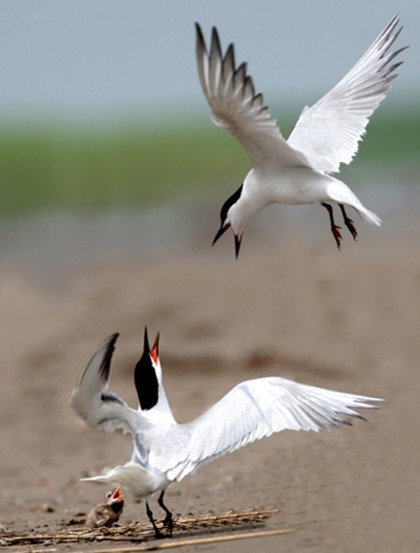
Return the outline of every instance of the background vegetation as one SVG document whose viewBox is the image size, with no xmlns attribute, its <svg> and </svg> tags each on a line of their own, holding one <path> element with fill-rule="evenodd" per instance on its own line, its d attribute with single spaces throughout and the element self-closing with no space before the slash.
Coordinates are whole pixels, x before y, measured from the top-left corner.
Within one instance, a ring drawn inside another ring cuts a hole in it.
<svg viewBox="0 0 420 553">
<path fill-rule="evenodd" d="M 173 197 L 192 187 L 225 185 L 231 182 L 236 185 L 249 167 L 249 162 L 239 145 L 229 134 L 207 124 L 201 128 L 174 124 L 168 128 L 149 129 L 134 122 L 96 130 L 80 129 L 63 130 L 56 126 L 34 125 L 30 127 L 6 127 L 0 134 L 0 212 L 2 216 L 14 216 L 36 211 L 54 209 L 102 209 L 121 206 L 138 206 L 153 201 Z M 391 168 L 419 162 L 420 140 L 420 114 L 403 117 L 385 119 L 376 117 L 369 126 L 367 137 L 361 146 L 357 159 L 358 166 L 372 162 Z M 286 124 L 283 127 L 286 135 L 291 126 Z"/>
</svg>

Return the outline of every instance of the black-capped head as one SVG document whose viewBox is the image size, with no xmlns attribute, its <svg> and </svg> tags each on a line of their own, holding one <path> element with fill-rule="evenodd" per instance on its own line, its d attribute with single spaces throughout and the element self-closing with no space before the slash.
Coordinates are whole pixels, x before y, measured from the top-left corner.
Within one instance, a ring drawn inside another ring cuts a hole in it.
<svg viewBox="0 0 420 553">
<path fill-rule="evenodd" d="M 220 213 L 221 224 L 219 229 L 214 238 L 212 245 L 214 245 L 217 241 L 231 226 L 231 222 L 229 219 L 229 211 L 232 206 L 238 201 L 242 193 L 243 185 L 242 185 L 223 203 Z M 241 239 L 235 233 L 235 246 L 236 258 L 239 253 Z"/>
<path fill-rule="evenodd" d="M 151 409 L 157 404 L 159 397 L 159 384 L 154 363 L 158 363 L 158 355 L 159 333 L 157 336 L 152 351 L 150 348 L 148 338 L 147 327 L 145 327 L 144 336 L 144 348 L 143 353 L 135 368 L 134 375 L 135 384 L 139 401 L 140 407 L 143 410 L 147 410 Z"/>
</svg>

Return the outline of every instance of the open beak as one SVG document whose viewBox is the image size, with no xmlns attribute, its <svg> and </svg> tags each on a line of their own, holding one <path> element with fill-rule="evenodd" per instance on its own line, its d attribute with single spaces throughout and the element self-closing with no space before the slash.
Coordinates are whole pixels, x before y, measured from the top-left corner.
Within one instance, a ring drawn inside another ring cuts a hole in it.
<svg viewBox="0 0 420 553">
<path fill-rule="evenodd" d="M 160 333 L 158 333 L 155 340 L 153 347 L 150 353 L 151 356 L 156 365 L 158 364 L 159 360 L 159 343 Z"/>
<path fill-rule="evenodd" d="M 112 496 L 112 500 L 117 501 L 122 501 L 123 499 L 123 497 L 121 493 L 120 492 L 120 487 L 117 487 Z"/>
<path fill-rule="evenodd" d="M 226 223 L 225 225 L 222 225 L 216 234 L 212 243 L 212 247 L 218 240 L 226 231 L 231 226 L 230 223 Z"/>
</svg>

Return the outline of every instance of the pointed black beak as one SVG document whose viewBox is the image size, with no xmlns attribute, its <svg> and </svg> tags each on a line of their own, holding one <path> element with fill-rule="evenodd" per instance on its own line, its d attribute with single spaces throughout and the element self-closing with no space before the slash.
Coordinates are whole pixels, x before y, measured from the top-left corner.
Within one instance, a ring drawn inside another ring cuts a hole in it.
<svg viewBox="0 0 420 553">
<path fill-rule="evenodd" d="M 236 260 L 238 257 L 239 253 L 241 244 L 242 236 L 243 235 L 239 236 L 235 234 L 234 236 L 235 242 L 235 250 Z"/>
<path fill-rule="evenodd" d="M 212 243 L 212 246 L 215 246 L 214 245 L 218 240 L 226 231 L 231 226 L 230 223 L 228 223 L 226 224 L 221 226 L 217 233 L 216 234 Z"/>
<path fill-rule="evenodd" d="M 145 326 L 144 335 L 144 348 L 143 346 L 144 353 L 150 353 L 150 348 L 148 338 L 147 326 Z"/>
</svg>

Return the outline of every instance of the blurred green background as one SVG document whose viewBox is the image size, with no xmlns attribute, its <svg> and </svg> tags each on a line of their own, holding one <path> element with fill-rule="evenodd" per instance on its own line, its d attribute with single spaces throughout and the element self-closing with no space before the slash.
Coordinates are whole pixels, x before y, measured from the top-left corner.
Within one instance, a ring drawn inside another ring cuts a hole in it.
<svg viewBox="0 0 420 553">
<path fill-rule="evenodd" d="M 53 209 L 74 209 L 99 210 L 104 208 L 145 206 L 149 203 L 178 196 L 191 189 L 219 185 L 228 191 L 227 184 L 237 185 L 239 179 L 243 178 L 250 165 L 242 149 L 229 134 L 212 126 L 210 122 L 204 127 L 186 127 L 173 122 L 169 127 L 144 130 L 144 123 L 138 120 L 138 124 L 122 125 L 107 129 L 86 131 L 68 130 L 54 126 L 36 126 L 4 130 L 0 134 L 0 171 L 1 193 L 0 212 L 3 217 Z M 419 163 L 420 112 L 414 115 L 407 113 L 403 117 L 400 110 L 397 117 L 375 117 L 368 128 L 368 134 L 360 148 L 357 160 L 359 172 L 364 165 L 368 172 L 371 165 L 381 164 L 381 171 L 404 172 L 404 181 L 408 180 L 407 172 Z M 282 128 L 291 127 L 291 122 Z"/>
<path fill-rule="evenodd" d="M 410 1 L 372 0 L 368 12 L 364 0 L 345 4 L 324 0 L 315 4 L 310 0 L 298 0 L 285 6 L 274 0 L 264 0 L 262 6 L 237 0 L 206 2 L 187 0 L 172 3 L 162 0 L 152 2 L 84 0 L 69 2 L 19 0 L 3 2 L 0 25 L 0 212 L 3 219 L 43 211 L 75 209 L 94 210 L 143 207 L 196 190 L 201 196 L 223 186 L 218 202 L 239 185 L 251 165 L 241 148 L 228 133 L 215 127 L 198 82 L 194 56 L 194 21 L 200 22 L 207 37 L 213 24 L 218 26 L 224 47 L 231 41 L 235 41 L 237 61 L 247 60 L 258 91 L 264 92 L 265 100 L 287 137 L 304 104 L 313 104 L 348 71 L 398 9 L 404 28 L 396 46 L 411 45 L 401 56 L 404 62 L 388 96 L 373 117 L 348 180 L 352 187 L 368 182 L 381 184 L 381 175 L 390 171 L 410 186 L 417 181 L 420 145 L 420 107 L 418 103 L 420 76 L 418 68 L 420 5 Z M 366 165 L 367 175 L 359 175 Z"/>
</svg>

